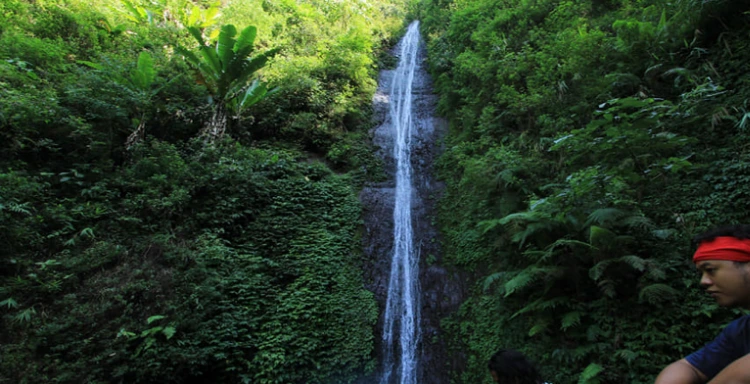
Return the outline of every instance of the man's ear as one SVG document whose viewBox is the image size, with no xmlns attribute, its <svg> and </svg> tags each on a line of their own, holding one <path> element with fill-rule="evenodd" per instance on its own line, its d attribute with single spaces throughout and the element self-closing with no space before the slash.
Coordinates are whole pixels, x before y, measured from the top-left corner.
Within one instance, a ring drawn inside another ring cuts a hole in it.
<svg viewBox="0 0 750 384">
<path fill-rule="evenodd" d="M 499 378 L 497 372 L 493 370 L 490 370 L 491 375 L 494 381 L 497 382 L 499 381 Z"/>
</svg>

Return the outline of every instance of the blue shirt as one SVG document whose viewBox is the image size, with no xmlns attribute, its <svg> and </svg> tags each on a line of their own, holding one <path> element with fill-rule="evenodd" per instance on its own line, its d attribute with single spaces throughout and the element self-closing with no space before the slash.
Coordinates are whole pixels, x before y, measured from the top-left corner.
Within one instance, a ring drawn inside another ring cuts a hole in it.
<svg viewBox="0 0 750 384">
<path fill-rule="evenodd" d="M 736 360 L 750 353 L 750 315 L 746 315 L 729 323 L 714 340 L 707 344 L 701 349 L 693 353 L 686 357 L 687 361 L 710 379 L 714 377 L 727 366 Z"/>
</svg>

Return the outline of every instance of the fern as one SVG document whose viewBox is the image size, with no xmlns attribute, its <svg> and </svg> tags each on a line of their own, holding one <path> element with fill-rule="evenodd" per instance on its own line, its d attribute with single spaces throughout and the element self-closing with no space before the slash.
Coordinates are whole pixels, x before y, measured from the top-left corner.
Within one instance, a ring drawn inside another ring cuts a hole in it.
<svg viewBox="0 0 750 384">
<path fill-rule="evenodd" d="M 602 293 L 603 294 L 608 297 L 613 298 L 616 296 L 616 292 L 615 285 L 614 281 L 610 279 L 606 279 L 599 281 L 597 285 Z"/>
<path fill-rule="evenodd" d="M 541 277 L 549 275 L 560 275 L 564 270 L 560 267 L 545 267 L 531 266 L 521 271 L 517 276 L 516 276 L 504 284 L 505 292 L 505 298 L 517 291 L 529 285 L 538 281 Z"/>
<path fill-rule="evenodd" d="M 523 231 L 517 233 L 512 237 L 512 241 L 519 243 L 519 247 L 521 247 L 525 244 L 527 239 L 531 236 L 541 231 L 550 229 L 552 226 L 548 223 L 532 223 L 525 227 Z"/>
<path fill-rule="evenodd" d="M 28 202 L 20 204 L 19 204 L 11 202 L 7 205 L 0 205 L 0 211 L 5 210 L 7 210 L 14 213 L 18 213 L 27 215 L 31 215 L 31 213 L 28 208 L 29 207 L 29 203 Z"/>
<path fill-rule="evenodd" d="M 550 299 L 541 298 L 534 301 L 512 315 L 511 318 L 514 318 L 518 316 L 526 313 L 535 312 L 539 312 L 546 313 L 559 307 L 568 308 L 572 303 L 569 297 L 562 296 Z"/>
<path fill-rule="evenodd" d="M 616 351 L 615 356 L 624 360 L 628 363 L 632 363 L 638 356 L 639 355 L 635 352 L 630 350 L 624 349 L 623 349 Z"/>
<path fill-rule="evenodd" d="M 553 255 L 554 255 L 554 252 L 546 251 L 548 250 L 543 251 L 537 250 L 527 250 L 522 254 L 525 256 L 529 259 L 534 261 L 537 262 L 546 260 Z"/>
<path fill-rule="evenodd" d="M 518 184 L 518 178 L 515 174 L 516 171 L 522 170 L 522 168 L 514 167 L 516 168 L 506 168 L 499 172 L 496 176 L 494 181 L 498 185 L 502 183 L 503 186 L 507 188 L 508 187 L 513 186 Z"/>
<path fill-rule="evenodd" d="M 639 293 L 639 300 L 648 302 L 650 304 L 657 304 L 662 302 L 666 302 L 670 301 L 674 299 L 679 296 L 679 291 L 665 284 L 658 283 L 649 285 L 641 289 Z"/>
<path fill-rule="evenodd" d="M 638 271 L 643 272 L 650 263 L 638 256 L 632 255 L 627 255 L 616 259 L 609 259 L 601 261 L 589 269 L 589 276 L 592 280 L 599 281 L 608 267 L 613 263 L 618 262 L 624 263 L 637 270 Z"/>
<path fill-rule="evenodd" d="M 593 225 L 589 229 L 589 241 L 593 246 L 597 247 L 606 248 L 611 245 L 614 245 L 616 237 L 615 233 L 605 228 Z"/>
<path fill-rule="evenodd" d="M 595 378 L 605 369 L 601 365 L 594 363 L 590 363 L 579 376 L 578 384 L 595 384 L 599 383 L 599 380 Z"/>
<path fill-rule="evenodd" d="M 536 323 L 530 328 L 528 332 L 528 336 L 531 337 L 535 335 L 543 332 L 547 330 L 550 323 L 550 321 L 546 318 L 540 318 L 542 319 L 538 319 Z"/>
<path fill-rule="evenodd" d="M 628 227 L 645 230 L 650 230 L 654 228 L 654 225 L 651 220 L 650 220 L 644 216 L 638 215 L 634 215 L 624 218 L 620 223 Z"/>
<path fill-rule="evenodd" d="M 161 315 L 156 315 L 149 317 L 147 320 L 147 324 L 150 324 L 155 321 L 160 320 L 165 318 L 165 316 Z"/>
<path fill-rule="evenodd" d="M 6 306 L 8 309 L 15 308 L 19 305 L 18 304 L 13 298 L 9 298 L 5 300 L 4 299 L 1 303 L 0 301 L 0 307 Z"/>
<path fill-rule="evenodd" d="M 13 317 L 13 321 L 19 323 L 26 322 L 26 323 L 30 322 L 32 318 L 36 313 L 36 311 L 34 307 L 33 306 L 20 311 L 17 315 Z"/>
<path fill-rule="evenodd" d="M 488 220 L 480 221 L 477 225 L 478 229 L 480 230 L 482 234 L 485 234 L 490 231 L 496 228 L 497 226 L 502 225 L 501 219 L 491 219 L 493 220 Z"/>
<path fill-rule="evenodd" d="M 506 225 L 512 222 L 520 221 L 523 222 L 537 222 L 548 217 L 547 216 L 535 211 L 526 211 L 524 212 L 519 212 L 510 214 L 498 220 L 501 225 Z"/>
<path fill-rule="evenodd" d="M 647 261 L 640 257 L 635 255 L 627 255 L 621 257 L 617 260 L 626 264 L 639 271 L 644 271 L 648 263 Z"/>
<path fill-rule="evenodd" d="M 561 329 L 566 330 L 569 328 L 580 324 L 581 319 L 582 315 L 580 311 L 573 311 L 568 313 L 567 313 L 562 317 L 561 324 Z"/>
<path fill-rule="evenodd" d="M 600 279 L 606 269 L 615 259 L 609 259 L 605 260 L 599 262 L 589 269 L 589 276 L 592 280 L 597 281 Z"/>
<path fill-rule="evenodd" d="M 586 340 L 592 343 L 602 338 L 606 339 L 610 337 L 610 332 L 602 330 L 598 324 L 590 325 L 586 331 Z"/>
<path fill-rule="evenodd" d="M 626 212 L 619 209 L 613 208 L 601 208 L 596 210 L 589 215 L 587 220 L 584 224 L 584 226 L 588 226 L 594 224 L 603 225 L 613 223 L 617 221 L 626 215 Z"/>
<path fill-rule="evenodd" d="M 648 269 L 647 276 L 655 280 L 662 280 L 666 278 L 666 274 L 665 270 L 656 266 L 652 263 L 648 263 L 649 268 Z"/>
<path fill-rule="evenodd" d="M 509 281 L 504 284 L 505 292 L 505 297 L 509 296 L 515 292 L 535 282 L 539 278 L 538 269 L 533 266 L 522 271 L 516 276 Z"/>
<path fill-rule="evenodd" d="M 568 247 L 572 248 L 578 246 L 589 249 L 593 249 L 594 248 L 591 244 L 584 242 L 576 240 L 568 239 L 559 239 L 547 247 L 546 249 L 549 253 L 558 247 Z"/>
<path fill-rule="evenodd" d="M 485 292 L 487 292 L 494 283 L 499 280 L 503 280 L 505 277 L 507 273 L 505 272 L 498 272 L 490 275 L 485 278 L 482 287 Z"/>
</svg>

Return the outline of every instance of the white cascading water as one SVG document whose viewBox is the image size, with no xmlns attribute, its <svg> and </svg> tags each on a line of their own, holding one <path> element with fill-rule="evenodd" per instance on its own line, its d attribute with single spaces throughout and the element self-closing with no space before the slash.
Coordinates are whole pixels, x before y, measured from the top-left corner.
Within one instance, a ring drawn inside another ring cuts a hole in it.
<svg viewBox="0 0 750 384">
<path fill-rule="evenodd" d="M 412 227 L 412 197 L 413 193 L 411 159 L 411 141 L 413 129 L 412 88 L 418 63 L 417 57 L 420 39 L 418 28 L 418 21 L 413 21 L 401 42 L 399 64 L 392 80 L 390 96 L 390 108 L 388 118 L 395 133 L 394 154 L 396 165 L 396 185 L 394 214 L 394 240 L 384 319 L 383 341 L 384 347 L 384 368 L 381 384 L 416 384 L 418 373 L 418 356 L 417 349 L 420 336 L 419 285 L 418 252 L 414 250 Z"/>
</svg>

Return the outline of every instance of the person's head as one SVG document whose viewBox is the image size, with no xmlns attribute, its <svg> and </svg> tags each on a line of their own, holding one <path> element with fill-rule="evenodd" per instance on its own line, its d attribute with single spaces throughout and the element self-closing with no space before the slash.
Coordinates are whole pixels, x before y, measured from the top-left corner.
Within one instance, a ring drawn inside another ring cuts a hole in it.
<svg viewBox="0 0 750 384">
<path fill-rule="evenodd" d="M 750 225 L 735 225 L 717 228 L 697 236 L 694 239 L 698 246 L 693 258 L 697 268 L 701 274 L 701 284 L 716 300 L 719 305 L 727 307 L 741 307 L 750 309 Z"/>
<path fill-rule="evenodd" d="M 524 355 L 517 351 L 509 349 L 501 349 L 490 358 L 488 365 L 491 374 L 495 382 L 502 384 L 538 384 L 542 383 L 541 377 L 534 366 Z"/>
</svg>

